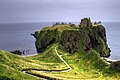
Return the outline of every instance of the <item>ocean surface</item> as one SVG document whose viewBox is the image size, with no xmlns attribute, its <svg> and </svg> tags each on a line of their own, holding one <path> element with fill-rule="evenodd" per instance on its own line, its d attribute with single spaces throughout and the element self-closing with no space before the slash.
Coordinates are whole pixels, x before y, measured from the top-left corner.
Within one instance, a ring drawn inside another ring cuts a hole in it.
<svg viewBox="0 0 120 80">
<path fill-rule="evenodd" d="M 45 26 L 49 26 L 53 24 L 52 22 L 39 22 L 37 23 L 4 23 L 0 24 L 0 50 L 12 51 L 13 50 L 21 50 L 21 51 L 25 50 L 29 50 L 30 51 L 25 54 L 27 55 L 36 54 L 37 52 L 35 46 L 35 39 L 32 35 L 31 37 L 31 33 L 33 33 L 38 30 L 42 29 Z M 110 59 L 111 57 L 111 59 L 120 60 L 120 23 L 116 22 L 105 22 L 107 23 L 103 23 L 103 24 L 106 29 L 107 37 L 107 41 L 108 45 L 110 48 L 112 52 L 111 53 Z"/>
<path fill-rule="evenodd" d="M 41 23 L 6 23 L 6 24 L 4 23 L 0 24 L 0 50 L 4 50 L 8 51 L 19 50 L 24 51 L 22 50 L 28 51 L 30 52 L 26 52 L 25 55 L 29 55 L 36 54 L 37 52 L 35 46 L 35 39 L 31 34 L 31 33 L 35 33 L 34 32 L 39 30 L 46 26 L 51 25 L 53 24 L 51 23 L 47 22 L 49 23 L 41 22 L 43 23 L 39 22 Z"/>
<path fill-rule="evenodd" d="M 103 23 L 104 26 L 106 30 L 107 37 L 107 41 L 109 48 L 110 46 L 111 52 L 111 56 L 109 58 L 116 60 L 120 60 L 120 22 L 106 22 L 108 23 Z"/>
</svg>

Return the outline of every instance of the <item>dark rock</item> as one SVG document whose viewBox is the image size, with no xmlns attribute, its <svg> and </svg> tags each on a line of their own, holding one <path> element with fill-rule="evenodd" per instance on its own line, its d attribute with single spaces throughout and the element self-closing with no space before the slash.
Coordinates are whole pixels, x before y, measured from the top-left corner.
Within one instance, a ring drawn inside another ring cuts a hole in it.
<svg viewBox="0 0 120 80">
<path fill-rule="evenodd" d="M 20 55 L 24 55 L 29 53 L 29 50 L 22 50 L 24 51 L 18 50 L 13 50 L 15 51 L 11 51 L 9 52 L 15 54 Z"/>
<path fill-rule="evenodd" d="M 36 39 L 36 35 L 31 33 L 31 35 L 35 37 Z"/>
<path fill-rule="evenodd" d="M 91 46 L 89 37 L 87 36 L 89 35 L 82 34 L 82 31 L 67 30 L 66 30 L 62 32 L 64 33 L 61 34 L 60 44 L 62 45 L 63 49 L 64 50 L 72 54 L 79 51 L 80 47 L 82 51 L 85 50 L 85 51 L 89 51 Z M 82 43 L 84 44 L 81 44 Z"/>
<path fill-rule="evenodd" d="M 49 30 L 45 31 L 35 32 L 34 37 L 35 35 L 36 40 L 35 44 L 36 46 L 37 52 L 40 53 L 44 51 L 48 46 L 56 42 L 58 42 L 59 38 L 59 32 L 56 30 Z"/>
<path fill-rule="evenodd" d="M 100 56 L 107 57 L 111 56 L 110 55 L 110 48 L 108 48 L 106 41 L 106 33 L 104 28 L 102 27 L 104 26 L 99 26 L 94 29 L 95 28 L 89 28 L 81 27 L 80 30 L 74 31 L 76 30 L 66 30 L 62 32 L 61 36 L 60 43 L 62 46 L 64 51 L 66 51 L 72 54 L 76 52 L 81 51 L 89 52 L 89 50 L 93 48 L 94 49 L 99 53 L 100 53 Z M 100 32 L 101 31 L 103 32 Z"/>
<path fill-rule="evenodd" d="M 111 71 L 112 70 L 119 71 L 120 73 L 120 61 L 115 61 L 117 62 L 112 62 L 110 66 Z"/>
<path fill-rule="evenodd" d="M 13 51 L 9 51 L 14 54 L 21 55 L 24 53 L 19 50 L 15 50 Z"/>
<path fill-rule="evenodd" d="M 76 25 L 74 24 L 68 24 L 72 27 L 74 27 Z"/>
</svg>

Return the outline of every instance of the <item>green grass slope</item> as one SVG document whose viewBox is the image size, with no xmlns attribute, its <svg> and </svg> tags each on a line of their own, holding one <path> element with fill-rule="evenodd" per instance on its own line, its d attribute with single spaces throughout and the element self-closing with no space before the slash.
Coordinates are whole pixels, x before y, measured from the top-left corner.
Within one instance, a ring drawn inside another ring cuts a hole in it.
<svg viewBox="0 0 120 80">
<path fill-rule="evenodd" d="M 108 64 L 102 59 L 101 58 L 99 54 L 100 53 L 98 53 L 94 50 L 92 50 L 88 53 L 82 52 L 76 53 L 72 55 L 68 53 L 67 53 L 62 50 L 58 48 L 57 49 L 58 52 L 61 56 L 62 54 L 62 56 L 72 68 L 72 70 L 67 72 L 42 72 L 35 70 L 31 70 L 30 73 L 38 75 L 41 75 L 49 77 L 52 79 L 53 78 L 67 80 L 119 80 L 120 78 L 120 74 L 117 72 L 109 70 L 109 66 L 111 65 Z M 36 56 L 36 60 L 37 58 L 39 56 Z"/>
<path fill-rule="evenodd" d="M 72 30 L 76 29 L 74 30 L 78 29 L 78 26 L 71 26 L 66 24 L 64 25 L 58 25 L 45 27 L 41 30 L 43 31 L 52 30 L 57 30 L 61 32 L 63 32 L 65 30 Z"/>
<path fill-rule="evenodd" d="M 21 71 L 26 65 L 26 67 L 31 66 L 26 64 L 27 63 L 28 63 L 32 62 L 26 59 L 13 54 L 9 53 L 10 52 L 0 51 L 0 80 L 31 80 L 29 79 L 33 80 L 37 80 L 38 79 L 30 76 L 31 75 L 26 74 Z"/>
<path fill-rule="evenodd" d="M 22 57 L 18 55 L 13 54 L 2 50 L 0 52 L 0 80 L 36 80 L 39 78 L 36 78 L 28 74 L 21 72 L 24 70 L 36 70 L 34 69 L 39 70 L 60 70 L 65 69 L 67 68 L 65 64 L 58 58 L 59 57 L 55 55 L 54 50 L 54 44 L 52 48 L 52 45 L 49 49 L 48 47 L 48 50 L 41 54 L 36 55 L 38 56 L 29 57 L 25 58 L 27 57 Z"/>
<path fill-rule="evenodd" d="M 21 57 L 17 55 L 12 54 L 8 52 L 2 51 L 0 51 L 0 80 L 36 80 L 39 78 L 36 78 L 28 74 L 22 72 L 22 70 L 29 69 L 29 71 L 28 72 L 34 75 L 42 76 L 47 77 L 50 79 L 55 79 L 72 80 L 82 80 L 80 79 L 87 80 L 119 80 L 120 78 L 120 74 L 117 72 L 109 70 L 109 66 L 105 61 L 101 59 L 100 55 L 95 50 L 91 50 L 91 51 L 87 53 L 83 52 L 76 53 L 72 55 L 68 53 L 65 52 L 58 47 L 57 46 L 57 51 L 61 56 L 62 54 L 63 59 L 72 67 L 72 70 L 67 72 L 42 72 L 40 71 L 41 69 L 46 70 L 59 70 L 66 69 L 67 67 L 59 58 L 56 54 L 55 52 L 55 48 L 56 44 L 55 44 L 51 46 L 46 50 L 46 51 L 40 54 L 34 56 L 28 57 L 27 58 Z"/>
</svg>

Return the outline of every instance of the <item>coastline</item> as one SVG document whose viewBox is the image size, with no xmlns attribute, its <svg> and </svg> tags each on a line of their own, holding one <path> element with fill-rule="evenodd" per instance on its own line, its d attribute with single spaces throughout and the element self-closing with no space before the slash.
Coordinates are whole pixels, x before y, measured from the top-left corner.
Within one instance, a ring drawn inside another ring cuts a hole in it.
<svg viewBox="0 0 120 80">
<path fill-rule="evenodd" d="M 102 57 L 103 61 L 104 60 L 109 64 L 113 63 L 111 62 L 116 62 L 120 60 L 116 60 L 108 58 Z"/>
<path fill-rule="evenodd" d="M 25 57 L 29 57 L 38 55 L 38 53 L 34 53 L 36 54 L 31 54 L 25 55 L 21 55 L 19 56 Z"/>
</svg>

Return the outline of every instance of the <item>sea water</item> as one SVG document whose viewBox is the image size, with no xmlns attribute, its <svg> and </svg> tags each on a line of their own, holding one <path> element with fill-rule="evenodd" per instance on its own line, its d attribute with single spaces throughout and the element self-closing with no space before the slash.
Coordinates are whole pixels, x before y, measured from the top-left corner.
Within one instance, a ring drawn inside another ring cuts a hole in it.
<svg viewBox="0 0 120 80">
<path fill-rule="evenodd" d="M 13 50 L 30 51 L 25 54 L 28 55 L 29 55 L 37 53 L 35 46 L 35 38 L 30 34 L 32 34 L 36 31 L 41 29 L 42 28 L 46 26 L 52 25 L 52 23 L 46 22 L 48 23 L 44 22 L 39 22 L 41 23 L 4 23 L 0 24 L 0 50 L 13 51 Z"/>
</svg>

